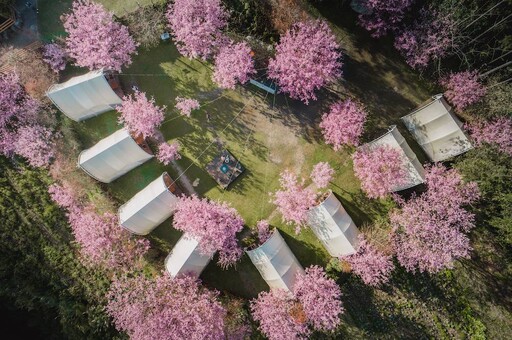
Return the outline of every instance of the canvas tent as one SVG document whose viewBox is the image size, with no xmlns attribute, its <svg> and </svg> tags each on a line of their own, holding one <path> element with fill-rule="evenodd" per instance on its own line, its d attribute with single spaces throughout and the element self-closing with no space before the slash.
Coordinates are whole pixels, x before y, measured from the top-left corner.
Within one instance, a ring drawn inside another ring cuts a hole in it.
<svg viewBox="0 0 512 340">
<path fill-rule="evenodd" d="M 287 245 L 277 229 L 276 229 L 268 240 L 257 248 L 252 250 L 246 251 L 249 257 L 271 289 L 282 289 L 292 291 L 298 273 L 304 273 L 304 270 L 296 258 Z"/>
<path fill-rule="evenodd" d="M 164 173 L 140 191 L 127 202 L 119 208 L 119 216 L 120 224 L 134 234 L 145 235 L 149 233 L 173 214 L 178 200 L 179 190 L 174 182 L 165 171 Z"/>
<path fill-rule="evenodd" d="M 400 118 L 431 160 L 436 162 L 445 160 L 463 153 L 473 148 L 467 137 L 461 128 L 463 124 L 456 117 L 442 95 L 436 95 L 431 102 L 406 116 Z"/>
<path fill-rule="evenodd" d="M 407 172 L 407 177 L 402 185 L 395 185 L 392 189 L 393 192 L 407 189 L 422 183 L 424 182 L 424 177 L 425 171 L 418 159 L 416 155 L 409 146 L 404 138 L 399 131 L 396 126 L 391 126 L 388 132 L 384 135 L 360 147 L 361 148 L 373 148 L 381 146 L 389 146 L 399 151 L 401 155 L 403 165 Z"/>
<path fill-rule="evenodd" d="M 165 267 L 169 274 L 173 277 L 177 276 L 179 274 L 190 274 L 198 278 L 209 262 L 213 254 L 210 256 L 202 254 L 199 249 L 199 242 L 185 233 L 178 241 L 170 253 L 165 260 Z"/>
<path fill-rule="evenodd" d="M 310 209 L 308 219 L 309 225 L 314 233 L 324 246 L 332 257 L 336 257 L 353 254 L 357 251 L 358 239 L 357 239 L 359 232 L 355 224 L 349 215 L 334 194 L 330 192 L 324 201 L 320 204 Z"/>
<path fill-rule="evenodd" d="M 139 144 L 146 144 L 141 138 L 138 144 L 126 129 L 121 129 L 100 141 L 92 147 L 81 152 L 78 161 L 78 166 L 91 176 L 101 182 L 108 183 L 123 175 L 132 169 L 142 164 L 153 157 L 146 145 L 144 150 Z"/>
<path fill-rule="evenodd" d="M 77 121 L 81 121 L 86 119 L 114 109 L 115 105 L 120 105 L 122 102 L 121 98 L 116 94 L 109 84 L 102 70 L 97 71 L 93 71 L 81 76 L 74 77 L 64 83 L 52 85 L 47 92 L 47 96 L 63 113 L 71 119 Z"/>
</svg>

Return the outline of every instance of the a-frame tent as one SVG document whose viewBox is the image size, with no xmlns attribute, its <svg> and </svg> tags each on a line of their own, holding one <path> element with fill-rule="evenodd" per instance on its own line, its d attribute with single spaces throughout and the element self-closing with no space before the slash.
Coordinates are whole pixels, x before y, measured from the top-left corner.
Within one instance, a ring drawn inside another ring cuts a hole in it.
<svg viewBox="0 0 512 340">
<path fill-rule="evenodd" d="M 114 180 L 147 161 L 153 157 L 143 139 L 138 143 L 130 134 L 127 129 L 123 128 L 103 139 L 90 148 L 85 150 L 80 153 L 78 161 L 78 166 L 91 176 L 101 182 L 108 183 Z M 138 144 L 143 144 L 143 148 Z"/>
<path fill-rule="evenodd" d="M 206 266 L 207 266 L 214 254 L 206 255 L 201 252 L 199 246 L 199 242 L 191 236 L 184 234 L 178 241 L 165 260 L 165 267 L 167 271 L 172 277 L 176 277 L 177 275 L 184 274 L 191 275 L 198 278 Z"/>
<path fill-rule="evenodd" d="M 111 110 L 122 103 L 121 99 L 111 87 L 102 69 L 97 71 L 92 71 L 86 74 L 72 78 L 64 83 L 52 85 L 49 89 L 46 94 L 56 107 L 72 120 L 77 121 L 81 121 Z"/>
</svg>

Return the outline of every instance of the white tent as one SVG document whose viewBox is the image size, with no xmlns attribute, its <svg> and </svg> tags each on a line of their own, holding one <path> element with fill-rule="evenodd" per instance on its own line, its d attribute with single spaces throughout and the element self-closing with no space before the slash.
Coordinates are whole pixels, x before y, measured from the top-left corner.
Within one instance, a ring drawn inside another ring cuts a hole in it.
<svg viewBox="0 0 512 340">
<path fill-rule="evenodd" d="M 271 289 L 282 289 L 292 291 L 298 273 L 304 273 L 304 270 L 296 258 L 287 245 L 277 229 L 267 241 L 257 248 L 246 252 L 249 257 Z"/>
<path fill-rule="evenodd" d="M 431 102 L 406 116 L 401 118 L 408 129 L 423 149 L 431 160 L 436 162 L 445 160 L 463 153 L 473 148 L 467 137 L 461 128 L 463 124 L 456 117 L 442 95 L 436 95 Z"/>
<path fill-rule="evenodd" d="M 357 239 L 359 232 L 355 224 L 349 215 L 334 194 L 330 192 L 328 197 L 320 204 L 310 209 L 308 219 L 309 225 L 314 233 L 328 251 L 331 256 L 336 257 L 353 254 L 357 251 L 358 239 Z"/>
<path fill-rule="evenodd" d="M 209 262 L 213 255 L 209 256 L 202 254 L 199 249 L 199 242 L 185 233 L 178 241 L 170 253 L 165 260 L 165 267 L 169 274 L 173 277 L 177 276 L 179 274 L 191 274 L 198 278 Z"/>
<path fill-rule="evenodd" d="M 81 121 L 86 119 L 114 109 L 115 105 L 120 105 L 122 101 L 120 97 L 116 94 L 109 84 L 102 70 L 97 71 L 92 71 L 84 75 L 72 78 L 65 83 L 52 85 L 46 93 L 50 100 L 67 116 L 71 119 L 77 121 Z"/>
<path fill-rule="evenodd" d="M 169 175 L 164 173 L 140 191 L 127 202 L 119 208 L 119 216 L 120 224 L 131 232 L 140 235 L 147 235 L 154 229 L 168 218 L 174 213 L 178 198 L 179 190 Z"/>
<path fill-rule="evenodd" d="M 407 189 L 422 183 L 424 182 L 424 177 L 425 171 L 418 159 L 416 155 L 409 146 L 404 138 L 399 131 L 396 126 L 392 125 L 386 134 L 360 147 L 363 148 L 373 148 L 381 146 L 389 146 L 399 151 L 401 155 L 403 167 L 407 169 L 407 178 L 403 185 L 395 185 L 391 191 L 398 191 Z"/>
<path fill-rule="evenodd" d="M 153 157 L 150 153 L 139 146 L 126 129 L 121 129 L 100 141 L 92 147 L 81 152 L 79 156 L 78 163 L 79 167 L 91 176 L 101 182 L 108 183 L 123 175 L 132 169 L 142 164 Z"/>
</svg>

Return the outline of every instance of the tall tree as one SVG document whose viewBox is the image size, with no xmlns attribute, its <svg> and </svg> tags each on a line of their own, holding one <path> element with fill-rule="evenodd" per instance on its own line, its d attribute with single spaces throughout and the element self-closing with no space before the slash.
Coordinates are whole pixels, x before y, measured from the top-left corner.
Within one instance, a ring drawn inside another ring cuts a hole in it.
<svg viewBox="0 0 512 340">
<path fill-rule="evenodd" d="M 220 47 L 218 54 L 215 57 L 215 61 L 213 79 L 221 88 L 234 89 L 236 84 L 239 83 L 243 84 L 249 81 L 250 77 L 256 73 L 254 66 L 254 61 L 251 55 L 251 47 L 245 42 L 236 43 L 230 42 L 224 46 Z"/>
<path fill-rule="evenodd" d="M 64 27 L 68 35 L 66 38 L 66 50 L 69 56 L 75 60 L 76 65 L 94 70 L 104 68 L 109 70 L 120 71 L 122 67 L 131 63 L 131 56 L 136 52 L 137 44 L 130 35 L 127 27 L 115 21 L 112 13 L 109 12 L 101 5 L 88 0 L 74 0 L 71 12 L 62 16 Z"/>
<path fill-rule="evenodd" d="M 359 23 L 362 27 L 371 32 L 371 35 L 376 38 L 384 36 L 390 31 L 396 30 L 404 18 L 408 10 L 415 1 L 416 0 L 362 0 L 358 1 L 365 11 L 359 15 Z"/>
<path fill-rule="evenodd" d="M 218 44 L 222 29 L 227 25 L 228 14 L 222 5 L 220 0 L 175 0 L 174 3 L 170 3 L 167 13 L 167 17 L 171 31 L 178 49 L 181 53 L 189 58 L 200 58 L 206 60 L 213 54 L 215 48 Z"/>
<path fill-rule="evenodd" d="M 107 297 L 108 303 L 106 310 L 111 315 L 118 330 L 126 332 L 133 339 L 147 340 L 162 339 L 192 339 L 196 340 L 207 339 L 224 339 L 224 319 L 227 312 L 217 300 L 217 292 L 208 290 L 200 285 L 198 281 L 188 276 L 179 276 L 172 279 L 166 272 L 154 278 L 148 278 L 143 275 L 137 275 L 132 277 L 124 276 L 114 279 Z"/>
<path fill-rule="evenodd" d="M 150 137 L 154 135 L 164 119 L 165 111 L 165 106 L 161 107 L 156 105 L 154 98 L 148 99 L 145 93 L 137 91 L 132 95 L 124 96 L 121 106 L 117 107 L 117 109 L 121 114 L 118 120 L 120 124 L 125 124 L 129 131 L 136 135 L 142 134 L 145 137 Z"/>
<path fill-rule="evenodd" d="M 242 254 L 241 250 L 237 242 L 236 234 L 243 229 L 244 222 L 236 210 L 225 203 L 208 201 L 206 198 L 201 199 L 196 196 L 188 197 L 182 196 L 176 207 L 173 220 L 173 227 L 186 233 L 195 238 L 199 243 L 200 250 L 204 255 L 212 256 L 216 251 L 220 251 L 219 264 L 223 267 L 228 267 L 238 261 Z"/>
<path fill-rule="evenodd" d="M 512 157 L 512 118 L 504 117 L 500 117 L 486 122 L 478 121 L 465 125 L 469 131 L 473 140 L 477 146 L 481 146 L 484 144 L 489 144 L 498 148 L 502 152 Z"/>
<path fill-rule="evenodd" d="M 281 91 L 289 94 L 291 98 L 298 99 L 308 104 L 310 100 L 316 100 L 315 91 L 321 88 L 331 81 L 341 76 L 341 70 L 342 64 L 340 60 L 341 56 L 336 38 L 325 21 L 318 20 L 296 23 L 281 38 L 279 43 L 276 47 L 276 56 L 269 61 L 268 72 L 269 77 L 275 80 Z"/>
<path fill-rule="evenodd" d="M 329 112 L 323 114 L 320 126 L 326 143 L 332 145 L 335 151 L 337 151 L 344 145 L 349 145 L 358 146 L 360 137 L 363 132 L 367 114 L 364 110 L 363 107 L 350 99 L 334 103 L 330 107 Z"/>
<path fill-rule="evenodd" d="M 393 228 L 392 241 L 398 261 L 406 270 L 435 273 L 443 269 L 452 267 L 455 259 L 468 257 L 470 249 L 469 239 L 466 234 L 474 227 L 474 214 L 467 211 L 464 207 L 474 202 L 479 198 L 479 191 L 475 182 L 464 183 L 462 177 L 458 171 L 454 169 L 449 170 L 440 164 L 428 168 L 425 177 L 427 189 L 424 193 L 407 201 L 398 200 L 401 208 L 390 213 L 390 217 Z"/>
<path fill-rule="evenodd" d="M 444 96 L 454 105 L 457 111 L 462 111 L 467 107 L 480 101 L 486 95 L 486 89 L 479 79 L 478 71 L 462 71 L 464 72 L 451 73 L 444 78 L 440 80 L 440 84 L 445 88 Z"/>
</svg>

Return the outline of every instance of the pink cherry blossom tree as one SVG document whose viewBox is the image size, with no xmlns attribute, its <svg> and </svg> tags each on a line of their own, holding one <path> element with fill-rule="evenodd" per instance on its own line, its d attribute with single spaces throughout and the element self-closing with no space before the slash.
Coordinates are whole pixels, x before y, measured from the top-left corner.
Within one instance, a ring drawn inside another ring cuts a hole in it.
<svg viewBox="0 0 512 340">
<path fill-rule="evenodd" d="M 451 73 L 440 81 L 440 84 L 446 89 L 444 94 L 449 101 L 455 106 L 456 110 L 461 111 L 467 107 L 480 101 L 486 93 L 486 87 L 480 82 L 478 72 L 474 71 L 463 71 L 465 72 Z"/>
<path fill-rule="evenodd" d="M 275 80 L 281 91 L 289 94 L 291 98 L 299 99 L 307 105 L 311 99 L 316 100 L 315 91 L 321 88 L 334 79 L 341 76 L 341 69 L 342 65 L 340 61 L 341 55 L 337 41 L 326 22 L 319 20 L 314 21 L 300 22 L 293 25 L 280 40 L 276 48 L 276 56 L 269 61 L 268 72 L 269 77 Z"/>
<path fill-rule="evenodd" d="M 136 239 L 126 230 L 120 226 L 117 216 L 109 212 L 100 215 L 95 211 L 93 206 L 84 206 L 78 198 L 76 193 L 68 186 L 61 186 L 57 184 L 53 184 L 49 189 L 50 196 L 56 203 L 67 211 L 67 215 L 74 237 L 80 248 L 81 257 L 85 264 L 90 265 L 97 265 L 107 269 L 125 270 L 130 269 L 139 264 L 142 257 L 149 249 L 150 245 L 148 240 L 140 238 Z"/>
<path fill-rule="evenodd" d="M 154 135 L 157 129 L 163 121 L 166 107 L 160 107 L 155 104 L 154 98 L 148 99 L 145 93 L 137 91 L 132 95 L 125 96 L 121 106 L 117 107 L 117 109 L 121 114 L 118 120 L 120 124 L 125 124 L 129 131 L 136 135 L 141 134 L 145 137 L 150 137 Z"/>
<path fill-rule="evenodd" d="M 341 322 L 340 315 L 343 311 L 341 300 L 341 290 L 337 283 L 332 279 L 328 278 L 323 268 L 315 265 L 305 269 L 305 275 L 299 274 L 293 288 L 295 298 L 299 301 L 309 323 L 313 329 L 323 331 L 330 331 L 336 329 Z"/>
<path fill-rule="evenodd" d="M 390 219 L 393 227 L 392 236 L 392 242 L 398 261 L 409 271 L 415 271 L 435 273 L 445 268 L 451 268 L 455 259 L 468 257 L 471 249 L 466 233 L 474 227 L 474 214 L 467 211 L 464 207 L 476 201 L 479 197 L 479 190 L 475 182 L 464 183 L 460 174 L 454 169 L 449 170 L 442 165 L 438 164 L 426 169 L 426 192 L 407 201 L 398 200 L 401 208 L 391 212 Z"/>
<path fill-rule="evenodd" d="M 251 75 L 255 75 L 254 61 L 251 55 L 251 47 L 245 42 L 236 43 L 231 42 L 230 43 L 220 48 L 218 53 L 215 57 L 215 61 L 213 79 L 221 88 L 234 89 L 236 84 L 239 83 L 243 84 L 249 81 Z"/>
<path fill-rule="evenodd" d="M 164 273 L 154 278 L 148 278 L 143 275 L 118 277 L 114 279 L 107 295 L 108 302 L 106 308 L 107 313 L 113 318 L 116 329 L 126 332 L 131 339 L 149 340 L 160 339 L 180 340 L 185 339 L 224 339 L 224 319 L 226 315 L 226 311 L 217 299 L 218 293 L 202 287 L 198 281 L 188 276 L 179 276 L 173 279 L 168 274 Z"/>
<path fill-rule="evenodd" d="M 386 35 L 389 31 L 396 30 L 404 18 L 407 11 L 416 0 L 366 0 L 361 2 L 362 6 L 366 9 L 365 13 L 359 15 L 359 23 L 362 27 L 371 32 L 372 37 L 377 38 Z"/>
<path fill-rule="evenodd" d="M 136 53 L 137 44 L 130 35 L 127 27 L 115 21 L 112 13 L 106 11 L 102 5 L 88 0 L 74 0 L 71 12 L 62 16 L 64 28 L 67 33 L 66 42 L 66 50 L 69 56 L 76 60 L 76 65 L 94 70 L 104 68 L 109 70 L 120 71 L 123 66 L 131 63 L 131 58 L 132 54 Z"/>
<path fill-rule="evenodd" d="M 200 106 L 199 102 L 195 99 L 179 97 L 176 97 L 176 103 L 175 107 L 179 112 L 180 114 L 184 116 L 189 117 L 191 116 L 191 112 L 200 108 Z"/>
<path fill-rule="evenodd" d="M 509 155 L 512 157 L 512 118 L 500 117 L 487 122 L 479 121 L 466 125 L 475 144 L 475 145 L 480 146 L 483 144 L 488 144 L 496 146 L 500 151 Z"/>
<path fill-rule="evenodd" d="M 328 162 L 319 162 L 314 166 L 310 176 L 314 184 L 319 188 L 326 188 L 329 184 L 333 177 L 335 173 L 334 169 L 330 166 Z"/>
<path fill-rule="evenodd" d="M 275 204 L 282 215 L 283 220 L 288 224 L 296 224 L 296 229 L 295 230 L 298 235 L 303 227 L 304 229 L 308 218 L 308 210 L 315 204 L 316 194 L 313 190 L 304 186 L 305 181 L 303 178 L 300 182 L 295 174 L 288 170 L 286 170 L 280 174 L 280 189 L 271 195 L 271 202 Z"/>
<path fill-rule="evenodd" d="M 394 45 L 402 54 L 405 58 L 406 62 L 412 67 L 420 70 L 426 68 L 430 62 L 439 60 L 447 55 L 450 49 L 456 47 L 456 43 L 454 39 L 457 28 L 455 21 L 449 13 L 443 13 L 430 9 L 422 9 L 418 18 L 411 26 L 406 28 L 397 34 Z"/>
<path fill-rule="evenodd" d="M 264 243 L 272 236 L 272 231 L 271 233 L 269 222 L 266 220 L 261 220 L 257 222 L 257 232 L 258 236 L 259 244 L 260 245 Z"/>
<path fill-rule="evenodd" d="M 179 153 L 180 148 L 180 144 L 178 142 L 174 142 L 172 143 L 163 143 L 159 144 L 158 149 L 157 155 L 156 156 L 159 162 L 160 162 L 165 165 L 167 165 L 173 161 L 181 158 L 181 155 Z"/>
<path fill-rule="evenodd" d="M 173 37 L 180 53 L 190 58 L 201 58 L 205 60 L 211 56 L 217 44 L 217 40 L 221 38 L 221 31 L 227 24 L 227 19 L 229 15 L 223 7 L 220 0 L 175 0 L 174 3 L 170 3 L 166 14 Z"/>
<path fill-rule="evenodd" d="M 366 240 L 362 234 L 359 234 L 359 241 L 357 253 L 351 255 L 343 256 L 340 258 L 350 264 L 353 273 L 359 276 L 365 284 L 372 286 L 379 286 L 389 281 L 390 275 L 394 268 L 393 262 L 391 256 L 386 255 L 377 249 Z"/>
<path fill-rule="evenodd" d="M 30 165 L 36 167 L 43 167 L 48 166 L 55 155 L 55 133 L 49 129 L 40 125 L 27 125 L 19 128 L 17 132 L 16 139 L 14 142 L 14 152 L 19 155 L 27 159 Z"/>
<path fill-rule="evenodd" d="M 340 315 L 344 311 L 340 300 L 341 292 L 335 281 L 327 277 L 323 269 L 315 265 L 306 269 L 305 276 L 299 273 L 292 293 L 280 289 L 260 293 L 257 298 L 251 301 L 251 312 L 253 317 L 259 324 L 259 330 L 270 339 L 298 339 L 307 338 L 313 330 L 320 331 L 332 331 L 341 323 Z"/>
<path fill-rule="evenodd" d="M 47 63 L 56 74 L 65 69 L 66 65 L 66 61 L 67 55 L 64 49 L 59 45 L 55 43 L 52 43 L 44 45 L 42 54 L 43 56 L 43 61 Z"/>
<path fill-rule="evenodd" d="M 386 145 L 372 148 L 368 147 L 363 147 L 357 150 L 352 156 L 355 174 L 361 182 L 361 186 L 363 190 L 369 198 L 382 198 L 389 194 L 395 187 L 403 185 L 407 177 L 407 169 L 405 168 L 401 153 L 396 149 Z"/>
<path fill-rule="evenodd" d="M 196 196 L 187 197 L 182 196 L 177 205 L 173 220 L 173 227 L 186 233 L 198 240 L 200 249 L 203 254 L 211 256 L 216 251 L 220 251 L 219 264 L 224 268 L 234 264 L 240 259 L 242 252 L 237 242 L 236 234 L 243 229 L 244 222 L 236 210 L 225 203 L 208 201 L 206 198 L 201 199 Z"/>
<path fill-rule="evenodd" d="M 367 115 L 362 107 L 350 99 L 344 101 L 335 103 L 330 107 L 330 111 L 323 115 L 320 125 L 326 143 L 332 145 L 335 151 L 337 151 L 344 145 L 352 145 L 357 146 L 359 143 L 359 139 L 363 132 Z"/>
</svg>

